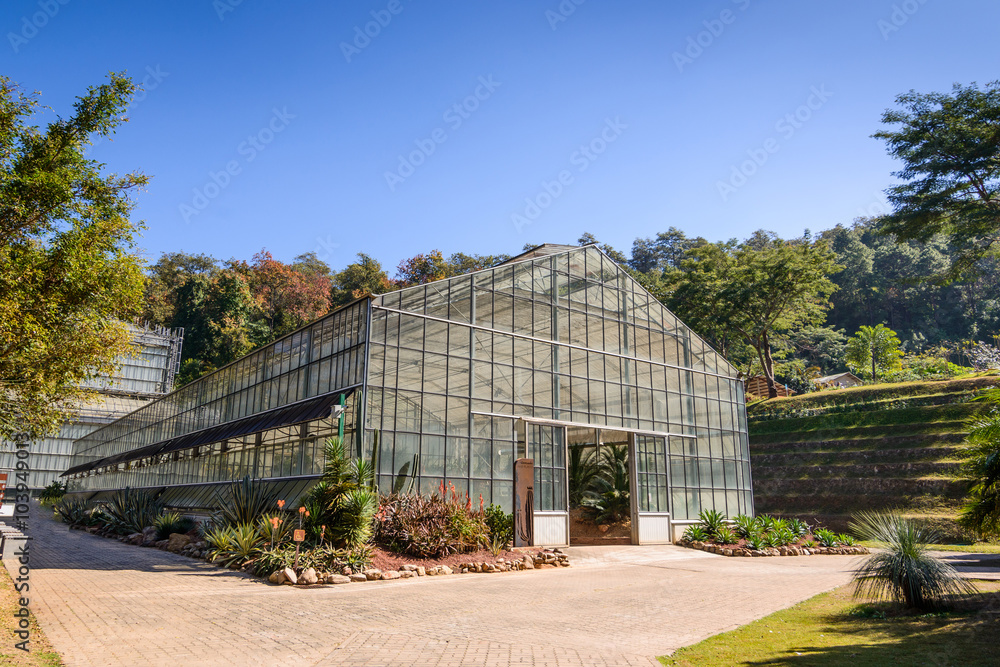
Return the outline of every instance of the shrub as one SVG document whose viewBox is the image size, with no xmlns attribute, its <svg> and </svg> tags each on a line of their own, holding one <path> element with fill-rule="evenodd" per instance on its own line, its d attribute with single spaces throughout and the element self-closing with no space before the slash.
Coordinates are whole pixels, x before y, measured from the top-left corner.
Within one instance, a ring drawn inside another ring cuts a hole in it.
<svg viewBox="0 0 1000 667">
<path fill-rule="evenodd" d="M 352 548 L 365 543 L 371 538 L 373 518 L 378 509 L 379 497 L 373 485 L 373 469 L 370 463 L 361 459 L 350 459 L 340 438 L 329 438 L 325 444 L 326 463 L 321 481 L 312 488 L 302 501 L 309 514 L 304 526 L 314 542 L 329 540 L 338 546 Z"/>
<path fill-rule="evenodd" d="M 213 562 L 221 561 L 224 566 L 236 569 L 244 569 L 251 565 L 260 553 L 263 541 L 255 525 L 247 524 L 238 524 L 234 526 L 210 529 L 206 534 L 206 540 L 213 547 L 208 558 Z"/>
<path fill-rule="evenodd" d="M 382 498 L 375 522 L 375 539 L 378 544 L 392 551 L 409 554 L 420 557 L 440 557 L 455 553 L 474 551 L 489 544 L 489 529 L 486 523 L 485 512 L 473 510 L 471 500 L 467 496 L 463 499 L 452 488 L 450 498 L 435 494 L 429 497 L 395 494 Z"/>
<path fill-rule="evenodd" d="M 153 521 L 152 525 L 157 528 L 157 535 L 158 539 L 167 539 L 170 534 L 177 533 L 184 534 L 193 529 L 196 525 L 195 521 L 188 517 L 184 517 L 177 512 L 166 512 Z"/>
<path fill-rule="evenodd" d="M 714 510 L 702 510 L 699 515 L 700 522 L 706 533 L 711 537 L 715 537 L 720 529 L 725 527 L 725 517 L 721 512 Z"/>
<path fill-rule="evenodd" d="M 596 524 L 619 522 L 631 516 L 630 488 L 627 452 L 627 446 L 608 446 L 601 448 L 599 473 L 593 480 L 590 496 L 581 500 L 581 505 L 593 518 Z"/>
<path fill-rule="evenodd" d="M 287 537 L 292 528 L 293 524 L 282 515 L 265 514 L 258 520 L 258 530 L 263 541 L 271 546 L 282 543 Z"/>
<path fill-rule="evenodd" d="M 793 518 L 788 521 L 788 528 L 794 533 L 797 538 L 803 537 L 808 534 L 811 528 L 805 521 L 797 518 Z"/>
<path fill-rule="evenodd" d="M 751 549 L 756 550 L 760 550 L 766 548 L 768 545 L 764 537 L 760 534 L 752 534 L 747 539 L 746 545 Z"/>
<path fill-rule="evenodd" d="M 809 539 L 811 540 L 805 540 L 802 546 L 806 548 L 813 548 L 817 545 L 816 544 L 813 540 Z"/>
<path fill-rule="evenodd" d="M 715 537 L 715 541 L 720 544 L 735 544 L 738 542 L 738 538 L 735 532 L 731 529 L 724 526 L 718 530 Z"/>
<path fill-rule="evenodd" d="M 261 517 L 275 506 L 277 499 L 275 494 L 266 490 L 265 486 L 258 480 L 253 480 L 247 476 L 239 481 L 234 481 L 229 484 L 226 492 L 215 491 L 216 503 L 219 509 L 213 517 L 213 522 L 222 526 L 255 525 Z"/>
<path fill-rule="evenodd" d="M 50 505 L 54 505 L 62 499 L 67 490 L 66 484 L 56 480 L 43 489 L 39 496 L 39 500 L 42 506 Z"/>
<path fill-rule="evenodd" d="M 939 535 L 935 531 L 922 527 L 896 513 L 867 512 L 856 515 L 850 524 L 851 530 L 861 538 L 886 544 L 886 551 L 874 554 L 854 572 L 855 595 L 876 598 L 887 597 L 910 608 L 933 609 L 949 594 L 961 595 L 974 593 L 976 589 L 950 566 L 927 553 L 927 544 L 935 542 Z"/>
<path fill-rule="evenodd" d="M 842 533 L 837 536 L 837 541 L 841 544 L 845 546 L 854 546 L 857 544 L 857 540 L 853 537 L 847 534 Z"/>
<path fill-rule="evenodd" d="M 747 538 L 757 531 L 757 523 L 754 517 L 740 514 L 733 519 L 737 532 L 740 537 Z"/>
<path fill-rule="evenodd" d="M 709 540 L 709 535 L 703 526 L 697 524 L 688 527 L 683 534 L 683 539 L 689 542 L 693 542 L 697 541 L 701 542 Z"/>
<path fill-rule="evenodd" d="M 505 513 L 501 507 L 495 504 L 491 504 L 485 511 L 485 521 L 489 532 L 491 544 L 494 543 L 505 546 L 513 541 L 514 537 L 513 514 Z"/>
<path fill-rule="evenodd" d="M 162 504 L 146 491 L 132 490 L 127 487 L 115 493 L 101 508 L 101 513 L 100 517 L 108 530 L 120 535 L 125 535 L 141 532 L 145 527 L 153 525 L 163 512 Z"/>
<path fill-rule="evenodd" d="M 85 525 L 90 517 L 88 505 L 86 501 L 77 499 L 73 500 L 64 498 L 55 505 L 54 509 L 63 522 L 72 526 L 79 525 Z"/>
<path fill-rule="evenodd" d="M 828 529 L 818 529 L 813 532 L 814 537 L 818 542 L 821 547 L 835 547 L 839 544 L 837 535 Z"/>
</svg>

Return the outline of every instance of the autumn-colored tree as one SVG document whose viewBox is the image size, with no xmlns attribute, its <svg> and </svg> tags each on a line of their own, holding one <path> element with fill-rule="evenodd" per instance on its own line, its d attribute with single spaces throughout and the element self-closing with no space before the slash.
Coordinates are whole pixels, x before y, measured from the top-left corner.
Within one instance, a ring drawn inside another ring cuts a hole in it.
<svg viewBox="0 0 1000 667">
<path fill-rule="evenodd" d="M 90 394 L 79 385 L 93 376 L 112 373 L 119 358 L 132 352 L 131 334 L 125 321 L 138 315 L 142 306 L 143 276 L 133 240 L 141 226 L 129 220 L 134 204 L 130 194 L 147 183 L 147 177 L 137 172 L 122 175 L 102 173 L 103 165 L 86 157 L 85 149 L 96 138 L 109 137 L 120 123 L 137 86 L 123 75 L 111 73 L 107 83 L 92 88 L 75 103 L 72 117 L 56 119 L 44 130 L 26 123 L 38 110 L 37 95 L 26 94 L 6 77 L 0 77 L 0 438 L 39 438 L 57 429 L 69 404 Z"/>
<path fill-rule="evenodd" d="M 315 273 L 303 273 L 288 265 L 274 259 L 269 251 L 263 250 L 254 256 L 250 263 L 242 262 L 231 263 L 232 268 L 246 277 L 257 304 L 259 315 L 269 333 L 267 342 L 288 333 L 325 314 L 330 308 L 330 294 L 331 280 L 326 276 Z"/>
</svg>

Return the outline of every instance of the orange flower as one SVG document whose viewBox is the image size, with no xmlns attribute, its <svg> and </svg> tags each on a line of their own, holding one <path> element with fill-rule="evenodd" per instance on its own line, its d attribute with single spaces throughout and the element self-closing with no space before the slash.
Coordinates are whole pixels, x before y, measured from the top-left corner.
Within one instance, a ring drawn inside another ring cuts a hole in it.
<svg viewBox="0 0 1000 667">
<path fill-rule="evenodd" d="M 305 512 L 307 510 L 303 507 L 300 507 L 298 511 L 299 511 L 300 514 Z"/>
<path fill-rule="evenodd" d="M 279 509 L 283 509 L 285 502 L 284 500 L 278 500 L 277 502 Z"/>
</svg>

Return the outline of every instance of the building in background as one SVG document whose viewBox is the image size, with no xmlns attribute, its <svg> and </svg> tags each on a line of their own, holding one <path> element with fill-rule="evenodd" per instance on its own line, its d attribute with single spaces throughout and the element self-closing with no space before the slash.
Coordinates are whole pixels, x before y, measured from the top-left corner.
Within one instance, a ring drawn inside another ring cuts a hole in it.
<svg viewBox="0 0 1000 667">
<path fill-rule="evenodd" d="M 73 442 L 118 419 L 172 390 L 175 375 L 179 367 L 184 329 L 149 328 L 132 326 L 133 342 L 138 354 L 118 360 L 115 375 L 97 377 L 84 385 L 97 391 L 92 398 L 75 408 L 56 434 L 31 444 L 29 485 L 33 492 L 37 492 L 56 480 L 70 465 L 73 453 Z M 0 470 L 15 467 L 15 459 L 12 444 L 3 442 L 0 448 Z"/>
<path fill-rule="evenodd" d="M 323 440 L 342 433 L 354 456 L 377 457 L 377 481 L 383 492 L 399 487 L 432 494 L 444 483 L 512 512 L 514 460 L 532 459 L 534 479 L 533 527 L 536 544 L 568 544 L 573 538 L 570 501 L 573 467 L 583 452 L 612 448 L 627 455 L 632 512 L 630 541 L 637 543 L 671 542 L 702 510 L 715 509 L 729 516 L 753 511 L 744 390 L 735 370 L 597 247 L 544 245 L 492 268 L 356 301 L 76 441 L 72 466 L 66 473 L 73 496 L 96 502 L 125 487 L 150 489 L 169 507 L 190 511 L 209 510 L 217 502 L 219 485 L 247 475 L 262 480 L 292 507 L 323 471 Z"/>
</svg>

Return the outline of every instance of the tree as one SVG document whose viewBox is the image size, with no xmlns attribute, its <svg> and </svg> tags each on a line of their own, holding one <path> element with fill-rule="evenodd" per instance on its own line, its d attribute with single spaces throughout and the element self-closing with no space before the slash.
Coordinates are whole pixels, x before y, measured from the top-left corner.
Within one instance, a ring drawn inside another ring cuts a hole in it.
<svg viewBox="0 0 1000 667">
<path fill-rule="evenodd" d="M 177 291 L 191 276 L 200 275 L 208 276 L 219 269 L 219 261 L 212 257 L 204 254 L 191 254 L 181 251 L 163 253 L 154 265 L 148 267 L 145 288 L 145 300 L 143 316 L 148 322 L 162 326 L 183 326 L 174 323 L 177 307 Z"/>
<path fill-rule="evenodd" d="M 265 339 L 257 343 L 264 344 L 305 325 L 327 313 L 330 308 L 331 279 L 311 269 L 303 272 L 274 259 L 268 251 L 263 250 L 254 256 L 251 262 L 230 262 L 231 269 L 245 276 L 258 307 L 258 317 L 266 327 L 268 333 Z"/>
<path fill-rule="evenodd" d="M 893 127 L 872 135 L 886 142 L 889 154 L 903 162 L 903 168 L 893 174 L 904 181 L 886 191 L 894 211 L 881 219 L 882 231 L 903 240 L 927 241 L 936 234 L 944 234 L 959 251 L 959 260 L 950 272 L 953 277 L 973 268 L 977 260 L 1000 250 L 1000 81 L 994 81 L 981 90 L 975 83 L 969 86 L 953 85 L 952 95 L 937 93 L 923 94 L 913 91 L 899 96 L 896 101 L 902 108 L 884 112 L 882 122 Z"/>
<path fill-rule="evenodd" d="M 879 370 L 884 375 L 901 369 L 900 358 L 902 354 L 900 347 L 900 341 L 895 332 L 880 323 L 874 327 L 862 326 L 854 336 L 848 340 L 846 349 L 845 360 L 851 370 L 863 376 L 866 370 L 870 369 L 872 382 L 877 381 L 877 374 Z"/>
<path fill-rule="evenodd" d="M 332 307 L 336 308 L 368 295 L 382 294 L 393 290 L 395 286 L 377 260 L 364 253 L 357 253 L 358 261 L 349 265 L 334 275 L 331 291 Z"/>
<path fill-rule="evenodd" d="M 0 437 L 37 439 L 57 429 L 69 404 L 91 394 L 79 386 L 89 378 L 114 371 L 117 359 L 133 351 L 127 320 L 139 315 L 142 304 L 143 276 L 133 242 L 141 225 L 131 222 L 132 192 L 148 183 L 139 171 L 123 175 L 101 173 L 103 165 L 85 157 L 85 149 L 94 139 L 111 136 L 120 123 L 137 86 L 123 75 L 111 73 L 107 83 L 92 88 L 75 103 L 73 116 L 52 121 L 44 130 L 25 124 L 38 108 L 37 95 L 26 94 L 6 77 L 0 77 L 0 322 Z"/>
<path fill-rule="evenodd" d="M 716 340 L 729 336 L 738 336 L 755 351 L 767 384 L 770 398 L 777 397 L 772 349 L 775 340 L 803 327 L 821 325 L 824 320 L 829 296 L 836 288 L 828 277 L 840 269 L 825 241 L 806 242 L 802 240 L 787 242 L 758 232 L 752 238 L 753 244 L 714 243 L 688 249 L 681 270 L 664 276 L 669 281 L 666 305 L 695 330 L 712 332 Z M 760 244 L 761 239 L 768 239 L 764 245 Z"/>
<path fill-rule="evenodd" d="M 969 456 L 964 466 L 964 472 L 971 481 L 970 498 L 963 508 L 959 521 L 962 526 L 982 535 L 1000 536 L 1000 390 L 993 389 L 980 399 L 992 404 L 990 411 L 973 419 L 969 427 L 969 433 L 966 439 L 969 449 Z"/>
</svg>

